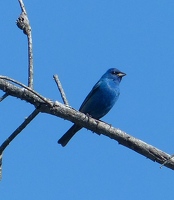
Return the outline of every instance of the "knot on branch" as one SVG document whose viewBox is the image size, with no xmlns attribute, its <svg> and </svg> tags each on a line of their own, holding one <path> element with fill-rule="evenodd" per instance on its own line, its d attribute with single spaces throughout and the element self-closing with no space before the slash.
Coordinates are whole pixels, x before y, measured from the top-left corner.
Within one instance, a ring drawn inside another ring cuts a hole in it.
<svg viewBox="0 0 174 200">
<path fill-rule="evenodd" d="M 26 14 L 27 13 L 22 12 L 16 21 L 16 23 L 18 27 L 19 28 L 24 31 L 22 32 L 27 35 L 28 35 L 31 30 L 31 29 L 28 18 Z"/>
</svg>

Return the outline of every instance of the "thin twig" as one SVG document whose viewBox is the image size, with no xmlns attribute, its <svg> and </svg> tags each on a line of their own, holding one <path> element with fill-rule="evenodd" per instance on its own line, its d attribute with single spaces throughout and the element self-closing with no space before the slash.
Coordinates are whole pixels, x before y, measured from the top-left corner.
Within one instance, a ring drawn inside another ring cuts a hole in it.
<svg viewBox="0 0 174 200">
<path fill-rule="evenodd" d="M 32 43 L 32 39 L 31 28 L 27 14 L 24 4 L 22 0 L 18 0 L 21 8 L 22 12 L 16 22 L 18 27 L 23 30 L 24 34 L 28 35 L 27 36 L 28 42 L 28 87 L 33 88 L 33 56 Z"/>
<path fill-rule="evenodd" d="M 25 120 L 10 136 L 1 144 L 0 149 L 0 180 L 2 177 L 2 154 L 5 149 L 10 143 L 29 123 L 38 115 L 40 111 L 37 109 L 35 109 Z"/>
<path fill-rule="evenodd" d="M 27 14 L 24 4 L 22 0 L 18 0 L 21 8 L 21 11 L 25 13 L 27 16 Z"/>
<path fill-rule="evenodd" d="M 39 113 L 40 112 L 39 109 L 35 109 L 24 121 L 9 137 L 1 144 L 0 149 L 0 156 L 2 153 L 12 140 L 26 127 Z"/>
<path fill-rule="evenodd" d="M 26 89 L 34 94 L 46 103 L 51 106 L 52 106 L 52 103 L 39 94 L 37 92 L 23 84 L 15 80 L 5 76 L 0 76 L 0 79 L 7 80 L 12 82 Z"/>
<path fill-rule="evenodd" d="M 66 106 L 69 106 L 66 96 L 60 81 L 58 77 L 58 75 L 53 75 L 53 77 L 57 85 L 61 95 L 63 101 Z"/>
<path fill-rule="evenodd" d="M 7 96 L 10 96 L 6 93 L 1 97 L 0 98 L 0 102 L 4 100 Z"/>
<path fill-rule="evenodd" d="M 28 60 L 29 64 L 28 69 L 28 87 L 32 88 L 33 90 L 33 57 L 32 42 L 32 38 L 31 29 L 30 31 L 27 35 L 28 43 Z"/>
</svg>

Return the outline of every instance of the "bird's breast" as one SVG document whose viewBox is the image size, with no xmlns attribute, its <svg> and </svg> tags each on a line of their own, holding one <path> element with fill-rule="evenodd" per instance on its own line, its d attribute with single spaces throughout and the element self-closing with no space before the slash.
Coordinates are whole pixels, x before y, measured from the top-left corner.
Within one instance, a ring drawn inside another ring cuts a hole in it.
<svg viewBox="0 0 174 200">
<path fill-rule="evenodd" d="M 104 82 L 97 88 L 97 90 L 90 98 L 84 106 L 82 110 L 82 112 L 87 113 L 93 117 L 97 119 L 99 119 L 108 113 L 109 111 L 114 105 L 118 98 L 120 93 L 119 89 L 116 84 L 112 81 Z"/>
</svg>

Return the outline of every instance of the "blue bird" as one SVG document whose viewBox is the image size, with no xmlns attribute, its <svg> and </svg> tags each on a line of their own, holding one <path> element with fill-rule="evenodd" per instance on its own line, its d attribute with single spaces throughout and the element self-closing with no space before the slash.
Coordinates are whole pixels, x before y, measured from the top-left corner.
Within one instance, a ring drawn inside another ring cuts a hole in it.
<svg viewBox="0 0 174 200">
<path fill-rule="evenodd" d="M 118 98 L 120 93 L 119 87 L 119 83 L 121 82 L 123 76 L 127 75 L 115 68 L 112 68 L 107 71 L 106 72 L 94 86 L 91 91 L 87 96 L 81 106 L 79 110 L 81 112 L 85 114 L 87 114 L 96 119 L 99 119 L 106 115 L 114 105 Z M 78 131 L 82 128 L 80 125 L 74 124 L 58 141 L 58 143 L 62 145 L 64 147 L 75 134 Z"/>
</svg>

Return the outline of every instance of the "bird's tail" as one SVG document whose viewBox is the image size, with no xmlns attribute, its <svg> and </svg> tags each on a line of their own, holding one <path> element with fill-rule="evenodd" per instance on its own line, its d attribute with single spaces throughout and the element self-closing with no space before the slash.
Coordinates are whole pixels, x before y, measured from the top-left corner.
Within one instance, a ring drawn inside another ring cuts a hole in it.
<svg viewBox="0 0 174 200">
<path fill-rule="evenodd" d="M 75 134 L 75 133 L 81 129 L 82 127 L 75 124 L 58 140 L 58 143 L 62 145 L 63 147 L 66 146 L 66 145 L 69 141 Z"/>
</svg>

